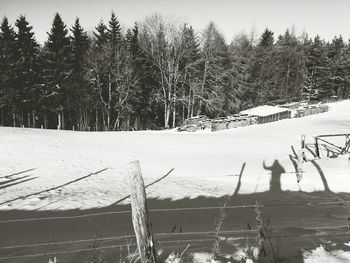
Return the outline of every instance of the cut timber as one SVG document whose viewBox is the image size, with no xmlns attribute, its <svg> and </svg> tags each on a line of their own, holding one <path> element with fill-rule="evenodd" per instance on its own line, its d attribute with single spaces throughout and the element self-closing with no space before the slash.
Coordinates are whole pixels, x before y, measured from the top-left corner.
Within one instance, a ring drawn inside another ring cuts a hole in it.
<svg viewBox="0 0 350 263">
<path fill-rule="evenodd" d="M 149 228 L 145 188 L 140 166 L 139 161 L 135 161 L 130 163 L 129 169 L 130 183 L 132 216 L 132 220 L 137 242 L 137 244 L 141 262 L 144 263 L 156 263 L 156 257 L 153 239 Z"/>
</svg>

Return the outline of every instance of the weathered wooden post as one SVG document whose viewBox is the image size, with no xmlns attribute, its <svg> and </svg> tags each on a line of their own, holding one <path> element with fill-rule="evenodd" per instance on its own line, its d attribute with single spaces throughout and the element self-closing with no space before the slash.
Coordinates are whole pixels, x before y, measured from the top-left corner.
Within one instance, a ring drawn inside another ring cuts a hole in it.
<svg viewBox="0 0 350 263">
<path fill-rule="evenodd" d="M 305 161 L 307 161 L 305 153 L 306 144 L 305 139 L 306 141 L 306 137 L 307 136 L 303 135 L 301 137 L 301 152 L 303 161 L 307 162 Z"/>
<path fill-rule="evenodd" d="M 303 160 L 303 154 L 301 149 L 298 153 L 297 160 L 297 182 L 299 183 L 301 181 L 303 174 L 303 170 L 302 166 Z"/>
<path fill-rule="evenodd" d="M 139 161 L 135 161 L 130 163 L 129 169 L 130 185 L 131 194 L 130 195 L 131 200 L 132 216 L 132 220 L 136 238 L 139 253 L 141 261 L 141 263 L 156 263 L 156 256 L 154 244 L 152 235 L 150 231 L 148 219 L 147 207 L 146 200 L 146 195 L 144 183 L 142 176 L 141 169 Z"/>
<path fill-rule="evenodd" d="M 315 153 L 318 158 L 320 158 L 320 154 L 318 140 L 316 136 L 315 139 Z"/>
</svg>

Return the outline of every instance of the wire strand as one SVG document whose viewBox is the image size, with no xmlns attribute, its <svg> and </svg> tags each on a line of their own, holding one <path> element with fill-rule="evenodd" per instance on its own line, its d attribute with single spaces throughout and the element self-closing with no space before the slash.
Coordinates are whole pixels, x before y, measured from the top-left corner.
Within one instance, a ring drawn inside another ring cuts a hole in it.
<svg viewBox="0 0 350 263">
<path fill-rule="evenodd" d="M 83 243 L 97 241 L 122 240 L 121 239 L 135 238 L 135 235 L 126 235 L 124 236 L 117 236 L 97 238 L 84 239 L 67 241 L 52 242 L 32 244 L 15 245 L 9 246 L 0 247 L 0 250 L 24 248 L 34 247 L 62 245 L 68 244 Z M 156 233 L 152 234 L 156 237 L 165 236 L 175 236 L 198 235 L 212 235 L 210 234 L 216 235 L 216 231 L 190 231 L 192 232 L 172 233 L 163 232 L 161 233 Z M 326 226 L 318 227 L 320 226 L 305 227 L 299 229 L 306 230 L 314 230 L 337 229 L 346 229 L 349 227 L 346 225 L 339 225 L 337 226 Z M 249 233 L 253 233 L 257 232 L 257 229 L 242 229 L 240 230 L 228 230 L 220 231 L 220 234 L 230 234 Z M 281 231 L 286 230 L 285 228 L 273 228 L 272 231 Z"/>
<path fill-rule="evenodd" d="M 136 246 L 136 243 L 127 243 L 129 244 L 112 245 L 108 246 L 104 246 L 93 248 L 88 248 L 72 250 L 60 251 L 51 252 L 43 253 L 30 254 L 14 256 L 0 257 L 0 260 L 8 260 L 22 258 L 35 257 L 44 256 L 48 256 L 52 255 L 53 256 L 61 254 L 68 254 L 82 252 L 97 250 L 101 250 L 108 249 L 125 247 Z M 336 235 L 350 235 L 344 232 L 328 233 L 322 232 L 324 233 L 304 234 L 295 234 L 275 235 L 271 235 L 270 238 L 278 238 L 305 237 L 323 236 Z M 171 240 L 157 241 L 158 244 L 176 243 L 187 242 L 207 242 L 216 240 L 218 238 L 208 238 L 206 239 L 193 239 Z M 249 237 L 240 237 L 235 239 L 237 240 L 242 239 L 249 239 Z M 256 239 L 255 238 L 250 239 Z"/>
<path fill-rule="evenodd" d="M 123 211 L 116 211 L 93 213 L 80 215 L 70 216 L 41 217 L 25 218 L 16 219 L 0 220 L 0 224 L 3 223 L 11 223 L 26 222 L 37 221 L 54 220 L 75 219 L 79 219 L 89 217 L 118 214 L 130 214 L 132 210 L 125 210 Z M 343 204 L 350 201 L 350 200 L 344 200 L 340 201 L 331 201 L 317 202 L 313 203 L 313 202 L 300 203 L 296 202 L 292 203 L 268 204 L 259 204 L 259 207 L 270 207 L 293 206 L 311 206 L 333 204 Z M 167 208 L 149 209 L 148 212 L 161 212 L 182 211 L 205 210 L 214 210 L 221 209 L 221 206 L 209 206 L 205 207 L 193 207 L 171 208 Z M 244 204 L 242 205 L 226 206 L 225 209 L 234 209 L 255 208 L 257 204 Z"/>
</svg>

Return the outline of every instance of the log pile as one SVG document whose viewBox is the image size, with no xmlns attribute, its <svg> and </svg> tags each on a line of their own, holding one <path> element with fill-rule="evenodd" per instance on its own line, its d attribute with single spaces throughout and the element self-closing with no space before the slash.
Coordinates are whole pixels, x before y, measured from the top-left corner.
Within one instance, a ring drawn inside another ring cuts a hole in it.
<svg viewBox="0 0 350 263">
<path fill-rule="evenodd" d="M 292 116 L 294 118 L 298 118 L 316 114 L 327 112 L 329 109 L 328 105 L 322 103 L 314 104 L 310 104 L 307 102 L 297 102 L 293 103 L 281 105 L 279 106 L 290 109 L 291 109 L 293 113 Z"/>
<path fill-rule="evenodd" d="M 249 115 L 236 114 L 238 115 L 227 116 L 229 117 L 217 118 L 212 120 L 212 131 L 217 131 L 221 130 L 234 128 L 243 127 L 250 125 L 257 124 L 257 117 L 247 116 Z"/>
<path fill-rule="evenodd" d="M 178 129 L 178 131 L 184 131 L 193 132 L 205 130 L 213 131 L 217 131 L 234 128 L 243 127 L 250 125 L 258 124 L 258 117 L 241 113 L 233 115 L 211 119 L 206 116 L 202 115 L 190 118 L 185 120 L 182 125 Z M 278 107 L 290 109 L 292 112 L 292 118 L 298 118 L 321 113 L 329 111 L 329 106 L 321 103 L 311 105 L 306 102 L 296 102 L 288 104 L 280 105 Z"/>
<path fill-rule="evenodd" d="M 238 114 L 234 115 L 225 117 L 214 118 L 216 119 L 210 119 L 205 116 L 199 116 L 188 119 L 186 119 L 181 127 L 179 127 L 178 131 L 186 131 L 193 132 L 203 130 L 219 131 L 221 130 L 234 128 L 248 126 L 248 125 L 257 124 L 257 118 L 251 116 Z"/>
<path fill-rule="evenodd" d="M 187 131 L 192 132 L 209 129 L 211 130 L 212 122 L 209 118 L 203 115 L 199 116 L 198 116 L 187 119 L 184 121 L 183 125 L 178 128 L 178 131 Z"/>
<path fill-rule="evenodd" d="M 321 104 L 319 105 L 311 105 L 303 109 L 298 109 L 296 110 L 296 114 L 295 116 L 296 118 L 303 117 L 316 114 L 327 112 L 329 109 L 328 105 Z"/>
</svg>

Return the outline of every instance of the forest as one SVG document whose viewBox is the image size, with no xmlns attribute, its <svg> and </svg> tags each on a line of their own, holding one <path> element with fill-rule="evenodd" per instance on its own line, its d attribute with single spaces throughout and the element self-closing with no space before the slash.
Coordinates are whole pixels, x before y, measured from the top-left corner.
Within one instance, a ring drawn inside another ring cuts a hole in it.
<svg viewBox="0 0 350 263">
<path fill-rule="evenodd" d="M 131 28 L 122 28 L 116 15 L 113 11 L 108 22 L 100 21 L 92 32 L 88 33 L 77 18 L 72 26 L 66 25 L 58 13 L 54 16 L 45 44 L 40 45 L 35 38 L 33 28 L 24 16 L 20 15 L 12 26 L 4 16 L 0 30 L 0 125 L 5 126 L 94 131 L 165 129 L 176 127 L 187 118 L 200 115 L 214 117 L 231 115 L 248 108 L 264 104 L 278 104 L 296 101 L 326 101 L 350 98 L 350 43 L 340 35 L 326 42 L 320 35 L 313 38 L 304 33 L 297 37 L 293 29 L 287 29 L 285 33 L 277 36 L 267 27 L 259 37 L 253 34 L 237 33 L 231 42 L 227 43 L 219 28 L 210 21 L 202 32 L 198 32 L 188 24 L 156 13 L 145 18 Z"/>
</svg>

